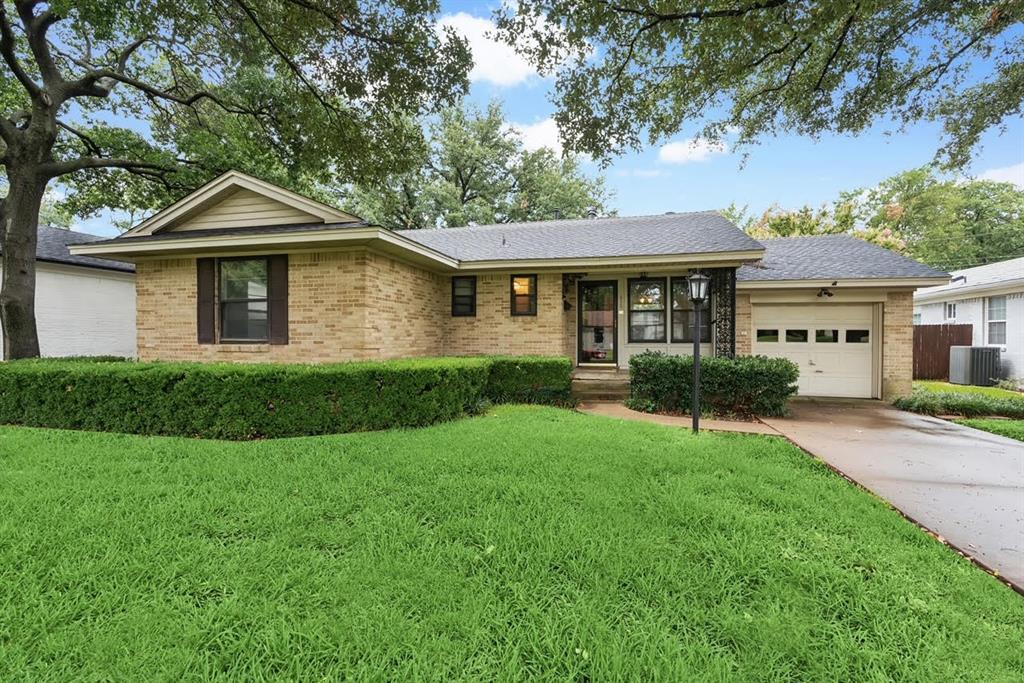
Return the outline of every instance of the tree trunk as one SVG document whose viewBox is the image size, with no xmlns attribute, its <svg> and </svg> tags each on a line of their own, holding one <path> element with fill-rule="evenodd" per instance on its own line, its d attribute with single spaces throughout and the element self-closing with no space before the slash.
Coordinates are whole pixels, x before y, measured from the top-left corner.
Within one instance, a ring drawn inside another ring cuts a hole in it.
<svg viewBox="0 0 1024 683">
<path fill-rule="evenodd" d="M 40 355 L 34 307 L 35 298 L 37 230 L 39 213 L 47 182 L 45 178 L 32 174 L 10 174 L 8 194 L 3 203 L 2 226 L 2 285 L 0 289 L 0 317 L 3 333 L 3 356 L 5 360 L 36 357 Z"/>
</svg>

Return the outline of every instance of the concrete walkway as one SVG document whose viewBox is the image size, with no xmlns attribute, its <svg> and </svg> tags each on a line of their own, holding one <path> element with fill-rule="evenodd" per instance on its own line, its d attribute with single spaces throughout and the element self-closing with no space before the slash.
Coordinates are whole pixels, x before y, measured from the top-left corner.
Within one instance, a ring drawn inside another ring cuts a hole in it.
<svg viewBox="0 0 1024 683">
<path fill-rule="evenodd" d="M 577 407 L 581 412 L 610 417 L 648 422 L 690 429 L 692 424 L 690 416 L 679 416 L 652 414 L 631 410 L 620 402 L 614 401 L 583 401 Z M 719 431 L 780 436 L 773 428 L 759 422 L 753 422 L 707 419 L 701 419 L 700 427 L 709 431 Z"/>
<path fill-rule="evenodd" d="M 908 413 L 876 401 L 830 401 L 805 399 L 793 401 L 791 418 L 767 418 L 763 421 L 799 445 L 894 505 L 900 511 L 1024 590 L 1024 443 L 935 418 Z"/>
</svg>

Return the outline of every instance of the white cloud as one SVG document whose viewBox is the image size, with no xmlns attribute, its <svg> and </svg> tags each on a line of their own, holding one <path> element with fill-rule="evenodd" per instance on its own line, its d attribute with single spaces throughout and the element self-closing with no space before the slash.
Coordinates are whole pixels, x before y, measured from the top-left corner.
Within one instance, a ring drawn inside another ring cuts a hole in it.
<svg viewBox="0 0 1024 683">
<path fill-rule="evenodd" d="M 499 86 L 508 87 L 520 84 L 536 73 L 535 69 L 510 46 L 495 40 L 491 37 L 495 29 L 495 24 L 490 20 L 472 16 L 464 11 L 443 17 L 438 23 L 438 28 L 450 28 L 456 33 L 466 39 L 471 50 L 474 64 L 469 76 L 471 81 L 486 81 Z"/>
<path fill-rule="evenodd" d="M 685 140 L 668 143 L 660 148 L 658 154 L 659 160 L 666 163 L 681 164 L 705 161 L 714 155 L 727 153 L 727 146 L 721 142 L 710 142 L 706 140 L 689 138 Z"/>
<path fill-rule="evenodd" d="M 1024 162 L 1009 166 L 990 169 L 981 173 L 978 177 L 979 180 L 988 180 L 992 181 L 1012 183 L 1019 188 L 1024 189 Z"/>
<path fill-rule="evenodd" d="M 510 123 L 511 128 L 519 133 L 527 150 L 535 151 L 543 147 L 549 147 L 559 156 L 562 152 L 562 145 L 560 140 L 558 126 L 554 119 L 550 117 L 532 124 Z"/>
</svg>

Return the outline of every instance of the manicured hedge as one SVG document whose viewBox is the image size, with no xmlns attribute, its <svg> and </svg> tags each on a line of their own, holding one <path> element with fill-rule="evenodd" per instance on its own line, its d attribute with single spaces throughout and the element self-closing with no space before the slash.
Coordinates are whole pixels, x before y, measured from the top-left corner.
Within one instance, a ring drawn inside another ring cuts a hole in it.
<svg viewBox="0 0 1024 683">
<path fill-rule="evenodd" d="M 568 358 L 559 357 L 522 356 L 524 357 L 492 357 L 488 359 L 490 363 L 490 371 L 484 397 L 495 403 L 538 403 L 559 405 L 568 402 L 570 397 L 572 365 Z"/>
<path fill-rule="evenodd" d="M 755 415 L 774 416 L 784 414 L 787 402 L 797 391 L 798 366 L 789 360 L 759 356 L 746 356 L 732 359 L 721 357 L 701 358 L 701 412 L 746 416 Z M 655 352 L 645 352 L 630 357 L 630 407 L 648 412 L 690 412 L 692 396 L 693 356 L 678 356 Z"/>
<path fill-rule="evenodd" d="M 900 409 L 931 415 L 954 415 L 966 417 L 979 417 L 992 416 L 1024 419 L 1024 400 L 1013 398 L 1001 398 L 971 393 L 938 392 L 923 390 L 917 390 L 910 396 L 896 399 L 893 404 Z"/>
<path fill-rule="evenodd" d="M 420 426 L 451 419 L 474 412 L 487 402 L 518 401 L 544 402 L 567 396 L 571 368 L 568 359 L 532 357 L 445 358 L 319 365 L 155 363 L 52 359 L 0 363 L 0 423 L 62 428 L 230 439 L 296 436 Z"/>
</svg>

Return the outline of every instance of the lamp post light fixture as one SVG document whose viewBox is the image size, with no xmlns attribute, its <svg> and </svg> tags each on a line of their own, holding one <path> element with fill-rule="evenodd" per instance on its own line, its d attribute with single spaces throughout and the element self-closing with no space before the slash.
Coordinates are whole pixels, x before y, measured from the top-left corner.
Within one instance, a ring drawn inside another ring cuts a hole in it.
<svg viewBox="0 0 1024 683">
<path fill-rule="evenodd" d="M 693 357 L 694 361 L 693 370 L 692 403 L 692 429 L 694 433 L 699 433 L 700 403 L 700 331 L 701 305 L 707 300 L 710 277 L 699 272 L 695 272 L 687 278 L 689 299 L 694 303 L 693 332 Z"/>
</svg>

